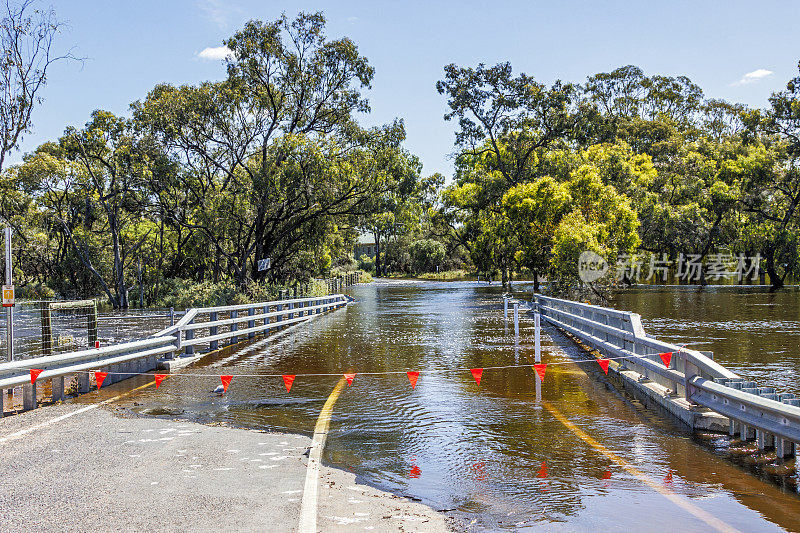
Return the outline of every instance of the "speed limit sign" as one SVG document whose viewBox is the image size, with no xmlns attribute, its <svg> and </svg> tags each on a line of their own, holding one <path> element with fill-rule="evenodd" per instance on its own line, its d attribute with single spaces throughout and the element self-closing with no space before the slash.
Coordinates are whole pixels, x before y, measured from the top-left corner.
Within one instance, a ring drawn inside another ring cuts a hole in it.
<svg viewBox="0 0 800 533">
<path fill-rule="evenodd" d="M 4 285 L 2 287 L 2 307 L 10 307 L 14 306 L 15 300 L 14 286 Z"/>
</svg>

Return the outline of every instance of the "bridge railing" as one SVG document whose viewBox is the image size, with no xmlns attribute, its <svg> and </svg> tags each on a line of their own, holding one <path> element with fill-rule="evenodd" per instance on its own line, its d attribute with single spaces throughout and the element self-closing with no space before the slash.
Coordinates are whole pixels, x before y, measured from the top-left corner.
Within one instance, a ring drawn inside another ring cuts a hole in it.
<svg viewBox="0 0 800 533">
<path fill-rule="evenodd" d="M 748 439 L 753 429 L 760 448 L 773 445 L 780 457 L 792 453 L 791 444 L 800 443 L 800 401 L 791 394 L 779 394 L 772 389 L 760 387 L 739 377 L 701 352 L 658 340 L 646 334 L 639 314 L 534 294 L 533 308 L 546 320 L 555 326 L 571 334 L 585 344 L 609 357 L 616 358 L 623 370 L 630 369 L 684 397 L 688 401 L 708 408 L 728 418 L 730 436 L 738 433 L 743 440 Z M 659 353 L 673 352 L 669 368 L 665 367 Z"/>
<path fill-rule="evenodd" d="M 50 379 L 52 383 L 52 401 L 62 400 L 64 396 L 64 376 L 76 375 L 78 379 L 78 392 L 88 392 L 90 370 L 104 370 L 110 373 L 105 383 L 112 383 L 128 377 L 125 373 L 140 373 L 156 368 L 158 357 L 174 352 L 177 338 L 173 336 L 163 336 L 94 349 L 21 360 L 0 364 L 0 393 L 4 390 L 23 385 L 23 409 L 30 409 L 36 407 L 36 387 L 31 382 L 30 368 L 42 370 L 37 379 L 41 381 Z"/>
<path fill-rule="evenodd" d="M 343 293 L 334 295 L 289 299 L 251 304 L 187 309 L 185 314 L 176 324 L 155 334 L 154 337 L 173 335 L 177 337 L 176 348 L 183 349 L 186 355 L 194 355 L 197 345 L 207 345 L 207 350 L 215 350 L 225 343 L 234 344 L 244 339 L 253 339 L 257 334 L 308 320 L 313 316 L 345 305 L 349 300 Z"/>
<path fill-rule="evenodd" d="M 544 296 L 538 294 L 533 296 L 536 308 L 547 321 L 573 334 L 587 344 L 611 357 L 628 358 L 619 360 L 620 364 L 633 370 L 649 379 L 682 395 L 686 396 L 686 374 L 697 375 L 707 379 L 723 378 L 730 379 L 739 378 L 736 374 L 726 369 L 701 352 L 656 339 L 646 335 L 639 314 Z M 674 352 L 669 369 L 664 366 L 658 353 Z"/>
<path fill-rule="evenodd" d="M 22 405 L 24 410 L 36 408 L 37 384 L 50 379 L 52 386 L 52 401 L 64 399 L 64 377 L 71 375 L 77 376 L 77 391 L 83 393 L 90 391 L 90 375 L 92 371 L 107 371 L 108 375 L 103 383 L 108 384 L 157 368 L 159 358 L 173 359 L 176 353 L 183 351 L 188 356 L 194 355 L 197 345 L 207 345 L 209 350 L 217 349 L 226 343 L 233 344 L 245 339 L 252 339 L 259 334 L 308 320 L 324 312 L 346 305 L 351 300 L 341 293 L 327 296 L 309 297 L 240 305 L 188 309 L 177 323 L 145 339 L 98 348 L 0 363 L 0 400 L 4 400 L 4 390 L 22 386 Z M 31 383 L 31 369 L 42 370 L 35 383 Z M 4 414 L 0 403 L 0 418 Z"/>
</svg>

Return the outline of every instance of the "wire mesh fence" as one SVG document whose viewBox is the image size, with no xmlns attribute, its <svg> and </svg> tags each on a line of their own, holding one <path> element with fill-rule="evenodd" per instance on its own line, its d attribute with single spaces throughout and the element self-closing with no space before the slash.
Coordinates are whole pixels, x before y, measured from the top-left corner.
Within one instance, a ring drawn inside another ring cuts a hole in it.
<svg viewBox="0 0 800 533">
<path fill-rule="evenodd" d="M 132 310 L 125 312 L 98 312 L 96 300 L 59 301 L 42 300 L 38 301 L 18 301 L 13 309 L 13 358 L 17 360 L 94 348 L 98 343 L 103 346 L 141 339 L 169 326 L 173 319 L 169 310 L 162 309 Z M 3 312 L 0 316 L 0 361 L 7 360 L 8 346 L 6 321 L 8 315 Z"/>
</svg>

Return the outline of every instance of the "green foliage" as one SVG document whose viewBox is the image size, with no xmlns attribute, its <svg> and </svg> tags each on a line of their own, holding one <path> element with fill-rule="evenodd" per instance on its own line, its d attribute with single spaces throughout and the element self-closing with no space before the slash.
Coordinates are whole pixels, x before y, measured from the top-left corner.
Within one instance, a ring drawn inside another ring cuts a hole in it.
<svg viewBox="0 0 800 533">
<path fill-rule="evenodd" d="M 444 246 L 441 242 L 431 239 L 423 239 L 412 242 L 409 248 L 413 271 L 417 274 L 425 272 L 431 272 L 441 265 L 445 257 L 446 250 Z"/>
</svg>

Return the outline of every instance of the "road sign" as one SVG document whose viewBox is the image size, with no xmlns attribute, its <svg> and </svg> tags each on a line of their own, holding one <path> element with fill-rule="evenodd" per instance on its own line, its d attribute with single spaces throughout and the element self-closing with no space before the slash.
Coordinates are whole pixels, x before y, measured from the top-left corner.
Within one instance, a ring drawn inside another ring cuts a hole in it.
<svg viewBox="0 0 800 533">
<path fill-rule="evenodd" d="M 14 286 L 4 285 L 2 287 L 2 307 L 13 307 L 15 302 L 15 297 Z"/>
<path fill-rule="evenodd" d="M 271 268 L 271 258 L 265 258 L 267 259 L 262 259 L 258 261 L 258 271 L 263 271 L 267 270 Z"/>
</svg>

